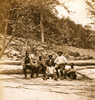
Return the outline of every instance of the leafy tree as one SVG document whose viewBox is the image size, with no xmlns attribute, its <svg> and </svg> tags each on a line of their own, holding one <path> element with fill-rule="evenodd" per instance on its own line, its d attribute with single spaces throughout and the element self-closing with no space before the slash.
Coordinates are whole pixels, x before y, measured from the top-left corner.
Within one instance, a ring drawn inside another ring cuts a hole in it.
<svg viewBox="0 0 95 100">
<path fill-rule="evenodd" d="M 1 31 L 0 31 L 3 34 L 3 43 L 2 43 L 3 45 L 2 45 L 2 48 L 0 53 L 0 60 L 4 52 L 10 42 L 12 40 L 13 36 L 10 38 L 10 40 L 7 42 L 7 44 L 6 44 L 6 37 L 7 37 L 7 27 L 9 22 L 11 21 L 8 19 L 9 17 L 8 11 L 11 8 L 9 7 L 9 3 L 4 0 L 4 1 L 2 0 L 0 1 L 0 22 L 1 22 L 1 26 L 0 26 L 0 29 Z M 5 2 L 4 2 L 5 1 Z M 5 2 L 6 2 L 6 3 Z"/>
<path fill-rule="evenodd" d="M 46 11 L 50 11 L 48 12 L 52 13 L 56 12 L 54 10 L 56 4 L 57 4 L 59 3 L 55 0 L 28 0 L 1 0 L 0 3 L 1 4 L 0 11 L 1 13 L 0 18 L 0 22 L 1 20 L 2 22 L 1 26 L 2 25 L 3 27 L 3 23 L 7 24 L 5 25 L 4 34 L 3 44 L 4 44 L 2 48 L 2 51 L 0 53 L 0 58 L 7 47 L 9 43 L 12 39 L 13 37 L 13 33 L 17 33 L 14 35 L 19 35 L 20 33 L 20 35 L 24 33 L 27 33 L 27 35 L 23 34 L 26 36 L 28 35 L 29 36 L 27 32 L 32 28 L 33 31 L 33 28 L 36 28 L 32 26 L 34 25 L 32 23 L 29 27 L 29 23 L 28 23 L 29 21 L 33 22 L 33 20 L 35 25 L 39 23 L 39 26 L 36 27 L 39 27 L 40 25 L 40 29 L 42 42 L 44 42 L 44 28 L 43 23 L 45 19 L 46 19 L 48 14 L 50 14 Z M 12 36 L 7 45 L 5 45 L 6 43 L 6 38 L 7 32 L 12 35 Z M 26 16 L 29 16 L 26 14 L 30 14 L 29 18 L 30 17 L 33 17 L 32 21 L 31 18 L 29 19 L 28 20 Z M 2 17 L 3 15 L 4 20 L 2 21 Z M 7 20 L 7 22 L 4 21 L 6 18 Z M 23 25 L 27 24 L 26 27 Z M 4 9 L 1 8 L 4 7 Z M 29 9 L 27 8 L 28 6 L 29 8 Z M 34 14 L 33 15 L 33 16 L 30 15 Z M 2 5 L 3 3 L 3 7 Z M 32 14 L 31 12 L 32 10 Z M 7 27 L 8 25 L 8 29 Z M 5 5 L 7 6 L 4 6 Z M 6 11 L 3 11 L 4 10 Z"/>
<path fill-rule="evenodd" d="M 12 6 L 12 10 L 10 12 L 11 15 L 10 18 L 11 19 L 15 20 L 15 23 L 19 23 L 19 25 L 15 27 L 18 27 L 16 28 L 22 27 L 22 30 L 20 30 L 21 32 L 19 33 L 23 33 L 22 31 L 24 31 L 24 33 L 28 33 L 27 31 L 28 31 L 30 27 L 30 31 L 31 30 L 35 29 L 35 25 L 37 25 L 37 27 L 40 27 L 41 37 L 41 41 L 43 42 L 45 41 L 44 36 L 44 27 L 43 25 L 45 20 L 48 20 L 48 16 L 51 14 L 56 12 L 55 9 L 56 4 L 57 4 L 59 3 L 55 0 L 24 0 L 21 2 L 17 2 L 17 5 L 16 2 L 13 2 L 11 8 Z M 26 27 L 22 26 L 26 24 Z M 31 22 L 31 25 L 28 24 Z M 10 26 L 11 28 L 11 25 Z"/>
<path fill-rule="evenodd" d="M 85 1 L 87 5 L 88 14 L 92 21 L 91 23 L 90 23 L 93 28 L 95 28 L 95 0 L 85 0 Z"/>
<path fill-rule="evenodd" d="M 92 0 L 88 1 L 90 0 L 85 0 L 86 3 L 88 7 L 88 11 L 90 12 L 92 18 L 95 18 L 95 0 Z"/>
<path fill-rule="evenodd" d="M 95 48 L 95 31 L 91 33 L 87 39 L 90 45 L 88 46 L 91 48 Z"/>
</svg>

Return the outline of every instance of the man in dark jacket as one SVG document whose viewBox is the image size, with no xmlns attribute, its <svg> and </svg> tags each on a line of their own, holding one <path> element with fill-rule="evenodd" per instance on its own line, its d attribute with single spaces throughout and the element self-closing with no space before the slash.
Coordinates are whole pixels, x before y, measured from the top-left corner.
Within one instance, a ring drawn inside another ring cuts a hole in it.
<svg viewBox="0 0 95 100">
<path fill-rule="evenodd" d="M 54 75 L 54 69 L 55 63 L 54 62 L 53 55 L 49 55 L 47 61 L 46 59 L 47 72 L 48 78 L 50 75 L 53 79 Z"/>
<path fill-rule="evenodd" d="M 42 73 L 44 78 L 46 75 L 46 70 L 45 61 L 44 61 L 42 56 L 39 56 L 37 63 L 38 65 L 36 71 L 37 76 L 38 78 L 38 74 L 41 73 Z"/>
<path fill-rule="evenodd" d="M 33 70 L 33 66 L 31 66 L 30 62 L 29 53 L 27 52 L 26 51 L 24 60 L 23 65 L 23 72 L 25 76 L 26 79 L 27 77 L 27 69 L 30 69 L 32 71 Z M 31 71 L 31 76 L 32 78 L 33 74 Z"/>
<path fill-rule="evenodd" d="M 46 62 L 46 65 L 49 67 L 55 66 L 53 57 L 54 56 L 50 55 L 49 54 L 48 59 Z"/>
</svg>

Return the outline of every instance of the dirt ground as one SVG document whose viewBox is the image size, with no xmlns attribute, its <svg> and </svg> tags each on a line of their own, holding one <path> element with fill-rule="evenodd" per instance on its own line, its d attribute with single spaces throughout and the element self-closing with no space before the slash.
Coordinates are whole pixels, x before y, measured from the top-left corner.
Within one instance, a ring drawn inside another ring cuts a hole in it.
<svg viewBox="0 0 95 100">
<path fill-rule="evenodd" d="M 51 79 L 45 80 L 43 80 L 43 79 L 39 77 L 40 78 L 36 78 L 30 79 L 32 78 L 24 79 L 24 75 L 16 74 L 6 75 L 2 75 L 1 73 L 0 78 L 0 83 L 3 83 L 0 85 L 0 89 L 1 91 L 2 89 L 2 93 L 0 90 L 0 98 L 1 96 L 0 100 L 95 100 L 95 79 L 91 80 L 82 80 L 84 79 L 78 80 L 72 80 L 74 81 L 68 80 L 61 80 L 55 81 Z"/>
</svg>

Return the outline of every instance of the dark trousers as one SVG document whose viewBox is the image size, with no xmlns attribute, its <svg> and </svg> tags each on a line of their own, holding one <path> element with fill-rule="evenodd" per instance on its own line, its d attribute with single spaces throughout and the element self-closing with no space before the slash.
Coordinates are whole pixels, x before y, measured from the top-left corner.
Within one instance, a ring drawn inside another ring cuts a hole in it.
<svg viewBox="0 0 95 100">
<path fill-rule="evenodd" d="M 65 75 L 63 74 L 63 70 L 65 70 L 65 64 L 60 64 L 55 67 L 57 76 L 59 77 L 58 68 L 60 71 L 61 76 Z"/>
<path fill-rule="evenodd" d="M 39 73 L 43 74 L 44 77 L 46 73 L 46 67 L 41 65 L 42 66 L 36 66 L 32 67 L 32 71 L 31 75 L 33 75 L 35 73 L 38 78 L 39 74 Z"/>
<path fill-rule="evenodd" d="M 69 72 L 71 73 L 67 73 L 67 77 L 69 77 L 71 79 L 76 79 L 77 78 L 77 74 L 76 76 L 75 72 Z"/>
<path fill-rule="evenodd" d="M 23 72 L 26 78 L 27 76 L 27 69 L 31 70 L 31 76 L 29 77 L 33 77 L 34 73 L 35 73 L 35 69 L 33 68 L 36 68 L 32 65 L 27 65 L 27 64 L 23 66 Z"/>
<path fill-rule="evenodd" d="M 46 66 L 39 66 L 38 69 L 39 73 L 42 73 L 44 78 L 46 74 Z"/>
</svg>

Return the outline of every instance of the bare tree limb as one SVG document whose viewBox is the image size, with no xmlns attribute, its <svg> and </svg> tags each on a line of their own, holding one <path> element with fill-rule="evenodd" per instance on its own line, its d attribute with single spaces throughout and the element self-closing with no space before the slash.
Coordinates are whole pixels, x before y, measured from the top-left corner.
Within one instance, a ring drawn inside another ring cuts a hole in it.
<svg viewBox="0 0 95 100">
<path fill-rule="evenodd" d="M 84 78 L 92 80 L 93 79 L 79 72 L 77 72 L 77 74 L 82 75 Z"/>
<path fill-rule="evenodd" d="M 11 37 L 7 44 L 4 46 L 3 47 L 0 53 L 0 60 L 4 52 L 8 46 L 11 41 L 12 41 L 13 37 L 12 35 Z"/>
</svg>

